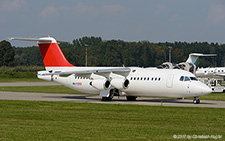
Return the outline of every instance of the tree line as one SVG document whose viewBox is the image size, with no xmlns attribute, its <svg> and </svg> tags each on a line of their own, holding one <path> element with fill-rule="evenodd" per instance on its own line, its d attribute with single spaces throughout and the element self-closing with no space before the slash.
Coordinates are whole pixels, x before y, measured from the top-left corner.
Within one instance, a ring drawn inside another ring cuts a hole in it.
<svg viewBox="0 0 225 141">
<path fill-rule="evenodd" d="M 88 58 L 87 62 L 88 66 L 129 66 L 150 67 L 154 67 L 159 65 L 164 62 L 168 61 L 169 55 L 169 47 L 172 47 L 172 62 L 175 63 L 185 62 L 187 59 L 189 54 L 192 53 L 218 54 L 216 57 L 204 57 L 200 58 L 197 65 L 200 67 L 206 67 L 225 66 L 225 44 L 212 43 L 202 42 L 195 42 L 191 43 L 183 42 L 177 42 L 171 43 L 167 42 L 163 43 L 152 43 L 148 41 L 131 42 L 127 42 L 120 40 L 104 40 L 100 37 L 84 37 L 77 39 L 75 39 L 70 43 L 63 42 L 59 44 L 65 56 L 72 65 L 79 66 L 85 66 L 85 61 L 86 47 L 87 51 Z M 12 47 L 8 41 L 0 41 L 0 66 L 43 66 L 43 63 L 39 49 L 37 46 L 27 47 Z"/>
</svg>

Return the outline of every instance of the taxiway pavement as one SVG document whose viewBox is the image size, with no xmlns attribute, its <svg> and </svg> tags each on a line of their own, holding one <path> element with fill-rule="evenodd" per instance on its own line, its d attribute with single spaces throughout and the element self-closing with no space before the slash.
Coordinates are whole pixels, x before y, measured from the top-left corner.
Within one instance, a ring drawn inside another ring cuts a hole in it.
<svg viewBox="0 0 225 141">
<path fill-rule="evenodd" d="M 0 83 L 0 87 L 17 86 L 49 86 L 60 85 L 60 84 L 53 82 L 9 82 L 7 83 Z"/>
<path fill-rule="evenodd" d="M 127 101 L 125 97 L 114 97 L 112 101 L 101 101 L 101 97 L 97 95 L 93 95 L 75 94 L 69 94 L 49 93 L 41 93 L 21 92 L 12 92 L 0 91 L 0 99 L 5 100 L 19 100 L 40 101 L 52 101 L 73 102 L 78 102 L 97 103 L 118 104 L 131 104 L 144 105 L 165 106 L 171 106 L 192 107 L 204 107 L 221 108 L 225 108 L 225 101 L 217 101 L 201 100 L 201 104 L 194 104 L 193 105 L 192 100 L 173 99 L 157 98 L 151 98 L 141 97 L 137 98 L 137 101 Z M 0 87 L 3 86 L 46 86 L 61 85 L 54 82 L 13 82 L 11 83 L 0 83 Z"/>
<path fill-rule="evenodd" d="M 0 91 L 0 99 L 5 100 L 19 100 L 40 101 L 52 101 L 73 102 L 78 102 L 97 103 L 118 104 L 131 104 L 142 105 L 163 106 L 169 106 L 190 107 L 204 107 L 221 108 L 225 108 L 225 101 L 217 101 L 201 100 L 201 104 L 194 104 L 193 105 L 192 100 L 173 99 L 155 98 L 148 98 L 140 97 L 142 98 L 137 98 L 137 101 L 127 101 L 125 97 L 114 97 L 112 101 L 101 101 L 101 97 L 96 95 L 70 94 L 66 94 L 46 93 L 40 93 L 20 92 L 12 92 Z"/>
</svg>

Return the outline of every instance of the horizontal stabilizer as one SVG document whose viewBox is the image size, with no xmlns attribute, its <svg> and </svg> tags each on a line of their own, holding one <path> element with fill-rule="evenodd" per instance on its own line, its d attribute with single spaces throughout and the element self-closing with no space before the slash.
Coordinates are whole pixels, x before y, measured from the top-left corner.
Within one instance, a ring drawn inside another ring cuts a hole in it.
<svg viewBox="0 0 225 141">
<path fill-rule="evenodd" d="M 186 63 L 190 63 L 196 65 L 198 60 L 198 57 L 203 56 L 209 57 L 210 56 L 216 56 L 216 54 L 205 54 L 195 53 L 191 53 L 190 55 L 189 53 L 189 57 L 186 62 Z"/>
<path fill-rule="evenodd" d="M 29 41 L 33 41 L 46 42 L 50 42 L 53 40 L 48 39 L 44 39 L 38 38 L 40 39 L 34 38 L 17 38 L 11 37 L 13 38 L 9 38 L 9 40 L 16 40 Z"/>
</svg>

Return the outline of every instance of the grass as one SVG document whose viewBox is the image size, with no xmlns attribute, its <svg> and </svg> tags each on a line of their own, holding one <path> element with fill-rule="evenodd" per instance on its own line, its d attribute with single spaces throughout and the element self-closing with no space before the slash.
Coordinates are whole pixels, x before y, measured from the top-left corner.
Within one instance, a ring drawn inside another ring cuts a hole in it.
<svg viewBox="0 0 225 141">
<path fill-rule="evenodd" d="M 213 108 L 170 107 L 162 107 L 138 105 L 124 105 L 80 103 L 52 102 L 14 101 L 0 100 L 0 114 L 1 120 L 0 125 L 0 140 L 169 140 L 173 139 L 173 135 L 221 135 L 225 138 L 225 109 Z"/>
<path fill-rule="evenodd" d="M 56 85 L 58 86 L 26 86 L 10 87 L 0 87 L 0 91 L 6 91 L 21 92 L 33 92 L 48 93 L 60 93 L 75 94 L 84 94 L 84 93 L 73 90 L 67 87 L 60 85 Z"/>
<path fill-rule="evenodd" d="M 225 101 L 225 93 L 212 93 L 207 95 L 201 96 L 200 95 L 199 99 L 204 100 L 212 100 L 221 101 Z"/>
</svg>

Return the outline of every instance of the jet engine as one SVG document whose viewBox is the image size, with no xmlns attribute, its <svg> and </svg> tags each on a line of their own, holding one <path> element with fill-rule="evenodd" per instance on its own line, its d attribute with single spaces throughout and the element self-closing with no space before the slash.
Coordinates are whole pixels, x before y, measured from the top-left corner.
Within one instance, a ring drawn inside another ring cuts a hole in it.
<svg viewBox="0 0 225 141">
<path fill-rule="evenodd" d="M 98 80 L 94 80 L 90 82 L 90 85 L 97 89 L 102 90 L 107 90 L 110 86 L 110 81 L 108 80 L 100 79 L 96 79 Z"/>
<path fill-rule="evenodd" d="M 172 69 L 174 66 L 174 64 L 169 62 L 166 62 L 156 67 L 159 69 Z"/>
<path fill-rule="evenodd" d="M 129 80 L 127 79 L 113 79 L 112 78 L 111 83 L 115 88 L 120 89 L 127 89 L 129 84 Z"/>
<path fill-rule="evenodd" d="M 196 66 L 194 64 L 190 63 L 183 62 L 178 64 L 173 68 L 176 69 L 180 69 L 188 71 L 195 74 L 196 68 Z"/>
</svg>

